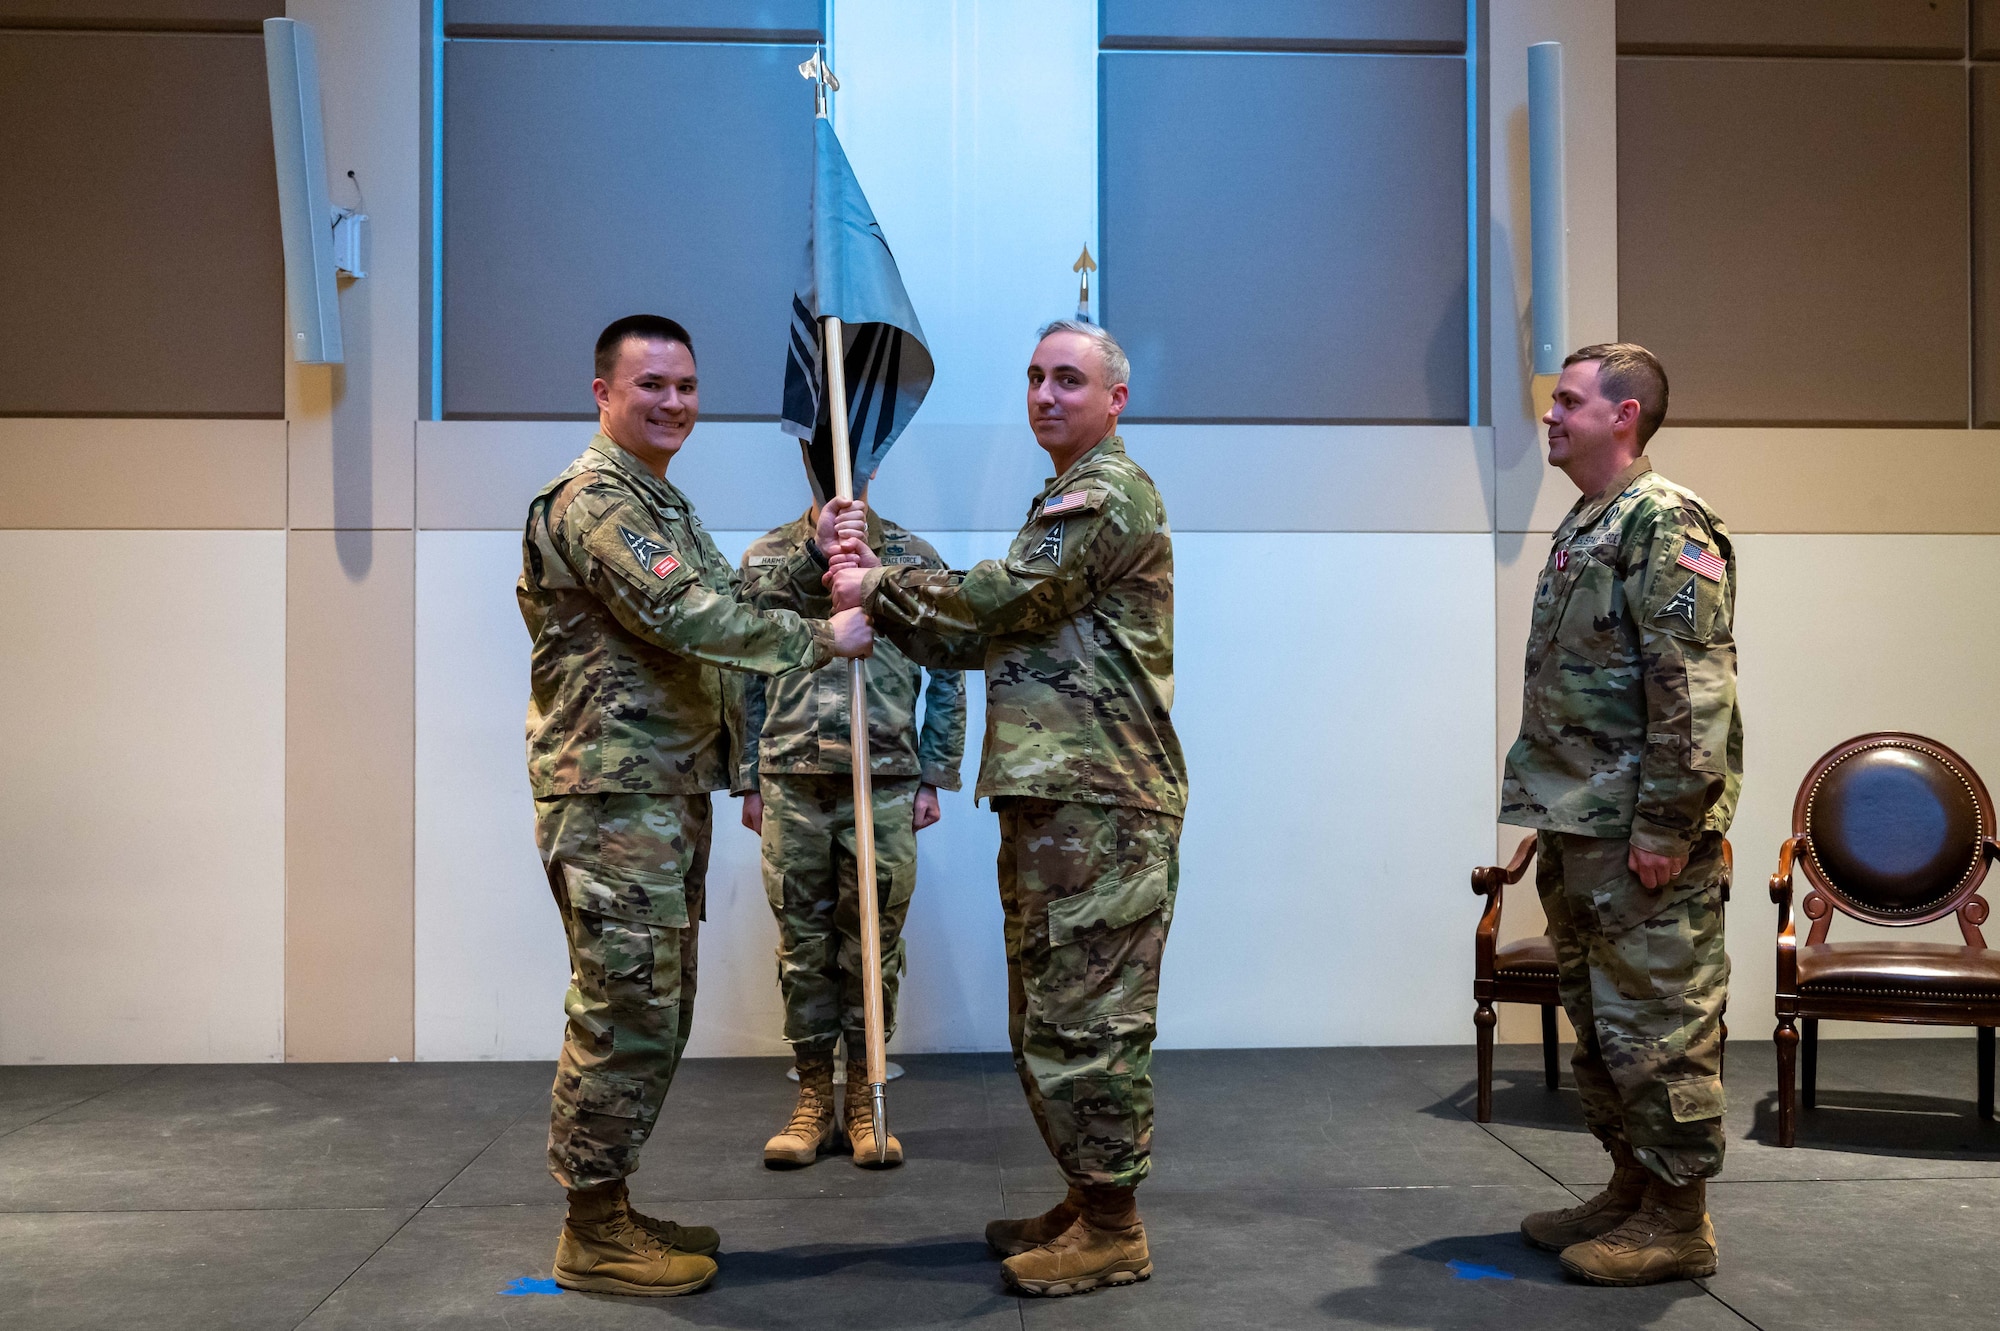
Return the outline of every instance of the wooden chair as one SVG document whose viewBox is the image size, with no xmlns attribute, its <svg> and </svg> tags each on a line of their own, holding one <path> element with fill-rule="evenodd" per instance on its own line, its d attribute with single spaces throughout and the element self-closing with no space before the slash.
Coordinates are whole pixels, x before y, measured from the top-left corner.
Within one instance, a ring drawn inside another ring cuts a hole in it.
<svg viewBox="0 0 2000 1331">
<path fill-rule="evenodd" d="M 1791 836 L 1783 843 L 1770 890 L 1778 911 L 1775 1039 L 1779 1074 L 1779 1145 L 1790 1148 L 1796 1137 L 1798 1022 L 1804 1021 L 1804 1105 L 1814 1105 L 1819 1019 L 1977 1026 L 1978 1110 L 1982 1118 L 1994 1118 L 1994 1027 L 2000 1024 L 2000 950 L 1988 949 L 1979 928 L 1988 916 L 1988 905 L 1976 892 L 1997 856 L 1994 806 L 1980 778 L 1958 754 L 1932 739 L 1901 732 L 1876 732 L 1852 738 L 1827 753 L 1809 770 L 1795 798 Z M 1906 928 L 1956 914 L 1962 942 L 1826 941 L 1835 910 L 1872 925 Z M 1792 908 L 1794 867 L 1802 869 L 1811 887 L 1799 905 L 1811 926 L 1803 946 L 1796 937 Z"/>
<path fill-rule="evenodd" d="M 1547 935 L 1538 935 L 1501 946 L 1497 942 L 1505 887 L 1521 880 L 1536 851 L 1536 835 L 1530 834 L 1521 841 L 1507 867 L 1489 866 L 1472 870 L 1472 891 L 1489 899 L 1476 928 L 1474 989 L 1477 1056 L 1477 1122 L 1491 1122 L 1493 1042 L 1497 1018 L 1492 1005 L 1500 1001 L 1532 1004 L 1541 1007 L 1545 1084 L 1552 1091 L 1560 1086 L 1559 1040 L 1556 1013 L 1560 1005 L 1554 945 Z M 1733 851 L 1726 839 L 1723 846 L 1722 898 L 1728 902 L 1733 874 Z"/>
</svg>

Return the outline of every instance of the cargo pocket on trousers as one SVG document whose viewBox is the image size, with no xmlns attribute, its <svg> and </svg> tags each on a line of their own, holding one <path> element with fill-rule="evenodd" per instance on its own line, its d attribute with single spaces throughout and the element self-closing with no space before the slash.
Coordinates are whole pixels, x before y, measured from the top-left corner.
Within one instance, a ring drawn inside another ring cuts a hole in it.
<svg viewBox="0 0 2000 1331">
<path fill-rule="evenodd" d="M 562 865 L 566 891 L 572 908 L 612 919 L 677 929 L 690 925 L 683 881 L 676 876 L 623 869 L 613 870 L 567 862 Z"/>
<path fill-rule="evenodd" d="M 1666 1084 L 1671 1112 L 1677 1122 L 1686 1123 L 1719 1118 L 1725 1113 L 1725 1095 L 1721 1075 L 1681 1079 Z"/>
<path fill-rule="evenodd" d="M 884 899 L 879 904 L 881 909 L 886 910 L 904 905 L 911 900 L 916 885 L 917 865 L 913 861 L 893 866 L 888 871 L 889 882 Z"/>
<path fill-rule="evenodd" d="M 579 1112 L 619 1118 L 638 1119 L 644 1112 L 644 1088 L 637 1080 L 616 1074 L 600 1072 L 584 1072 L 579 1079 L 575 1103 Z"/>
<path fill-rule="evenodd" d="M 1076 1025 L 1098 1018 L 1149 1007 L 1156 997 L 1170 886 L 1170 865 L 1164 860 L 1069 897 L 1050 902 L 1047 908 L 1050 954 L 1038 987 L 1043 1019 L 1058 1025 Z"/>
</svg>

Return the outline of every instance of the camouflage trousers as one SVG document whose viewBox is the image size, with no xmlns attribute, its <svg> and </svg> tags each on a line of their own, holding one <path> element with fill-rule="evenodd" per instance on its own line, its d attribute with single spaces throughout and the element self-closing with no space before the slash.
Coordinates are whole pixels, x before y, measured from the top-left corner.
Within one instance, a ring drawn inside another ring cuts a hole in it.
<svg viewBox="0 0 2000 1331">
<path fill-rule="evenodd" d="M 762 871 L 767 896 L 779 928 L 778 973 L 785 1010 L 784 1038 L 801 1054 L 830 1055 L 844 1033 L 850 1058 L 865 1057 L 862 962 L 852 776 L 766 773 L 759 780 L 763 798 Z M 893 1032 L 899 983 L 906 966 L 902 933 L 916 879 L 916 836 L 912 819 L 919 778 L 876 779 L 873 787 L 877 891 L 881 939 L 885 1035 Z"/>
<path fill-rule="evenodd" d="M 1162 960 L 1177 890 L 1180 819 L 1144 809 L 1002 796 L 991 801 L 1002 831 L 998 870 L 1009 978 L 1009 1034 L 1015 1065 L 1042 1136 L 1069 1182 L 1080 1185 L 1134 1186 L 1149 1174 L 1154 1102 L 1151 1062 Z"/>
<path fill-rule="evenodd" d="M 1724 949 L 1724 912 L 1721 897 L 1722 837 L 1712 832 L 1696 843 L 1684 872 L 1662 891 L 1647 891 L 1627 867 L 1628 841 L 1545 832 L 1538 834 L 1537 884 L 1555 947 L 1561 1000 L 1578 1036 L 1572 1063 L 1587 1126 L 1603 1143 L 1625 1142 L 1652 1173 L 1672 1184 L 1719 1174 L 1724 1154 L 1721 1022 L 1730 965 Z"/>
<path fill-rule="evenodd" d="M 629 1176 L 658 1116 L 690 1033 L 696 987 L 698 936 L 712 828 L 710 795 L 590 794 L 537 800 L 537 839 L 567 936 L 572 978 L 564 1000 L 568 1023 L 553 1090 L 548 1155 L 552 1173 L 567 1189 L 583 1188 Z"/>
</svg>

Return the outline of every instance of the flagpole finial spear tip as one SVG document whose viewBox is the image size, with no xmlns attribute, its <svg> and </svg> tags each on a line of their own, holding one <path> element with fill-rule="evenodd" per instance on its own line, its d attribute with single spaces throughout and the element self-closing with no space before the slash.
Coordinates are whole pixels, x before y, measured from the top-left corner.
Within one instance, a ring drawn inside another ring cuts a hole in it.
<svg viewBox="0 0 2000 1331">
<path fill-rule="evenodd" d="M 820 117 L 828 116 L 828 92 L 840 90 L 840 83 L 825 59 L 823 47 L 816 46 L 813 56 L 798 66 L 798 71 L 804 79 L 815 81 L 816 114 Z"/>
<path fill-rule="evenodd" d="M 1080 284 L 1077 317 L 1089 322 L 1089 274 L 1097 270 L 1098 266 L 1092 258 L 1086 242 L 1079 257 L 1071 270 L 1080 274 Z"/>
</svg>

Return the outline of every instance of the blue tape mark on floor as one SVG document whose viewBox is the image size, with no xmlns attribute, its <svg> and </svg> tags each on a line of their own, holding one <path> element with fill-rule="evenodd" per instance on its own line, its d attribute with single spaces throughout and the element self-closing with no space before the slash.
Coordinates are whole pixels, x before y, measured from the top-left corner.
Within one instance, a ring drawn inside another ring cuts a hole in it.
<svg viewBox="0 0 2000 1331">
<path fill-rule="evenodd" d="M 500 1292 L 503 1296 L 558 1295 L 562 1292 L 561 1288 L 552 1278 L 518 1277 Z"/>
<path fill-rule="evenodd" d="M 1497 1268 L 1475 1264 L 1461 1260 L 1452 1260 L 1447 1265 L 1456 1278 L 1464 1280 L 1512 1280 L 1516 1277 L 1511 1273 Z"/>
</svg>

